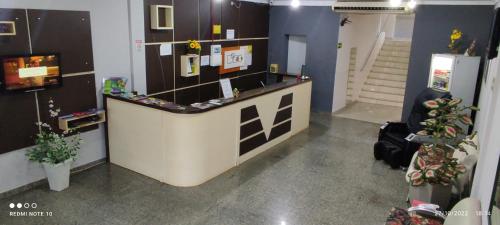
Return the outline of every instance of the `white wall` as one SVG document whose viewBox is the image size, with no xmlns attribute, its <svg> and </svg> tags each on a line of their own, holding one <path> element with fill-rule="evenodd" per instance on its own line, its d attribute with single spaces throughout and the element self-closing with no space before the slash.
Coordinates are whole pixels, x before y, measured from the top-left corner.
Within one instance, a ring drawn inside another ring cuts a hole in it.
<svg viewBox="0 0 500 225">
<path fill-rule="evenodd" d="M 92 35 L 94 64 L 96 79 L 97 94 L 99 106 L 102 106 L 102 100 L 99 93 L 101 85 L 101 81 L 103 77 L 115 76 L 122 76 L 131 79 L 130 54 L 130 47 L 128 21 L 128 10 L 127 1 L 123 0 L 48 0 L 15 0 L 10 1 L 0 1 L 0 8 L 22 8 L 39 9 L 72 10 L 90 11 Z M 0 155 L 0 193 L 37 181 L 45 177 L 44 173 L 40 166 L 36 163 L 29 162 L 25 156 L 26 149 L 23 149 Z M 85 143 L 83 145 L 78 159 L 74 166 L 78 166 L 101 159 L 105 157 L 104 134 L 102 125 L 99 130 L 83 133 L 82 137 Z"/>
<path fill-rule="evenodd" d="M 483 211 L 489 210 L 489 208 L 498 162 L 500 155 L 500 129 L 500 105 L 500 88 L 498 82 L 500 78 L 498 74 L 500 71 L 500 66 L 498 58 L 491 61 L 486 81 L 482 85 L 479 107 L 481 111 L 477 114 L 475 128 L 478 132 L 480 140 L 480 155 L 474 179 L 471 196 L 475 197 L 481 200 L 481 206 Z M 483 216 L 483 224 L 488 224 L 487 216 Z"/>
<path fill-rule="evenodd" d="M 411 39 L 413 34 L 414 22 L 415 16 L 413 15 L 398 15 L 396 18 L 395 22 L 394 33 L 394 38 L 397 39 L 406 39 L 410 40 Z"/>
<path fill-rule="evenodd" d="M 359 71 L 367 59 L 379 33 L 382 29 L 386 16 L 387 15 L 379 15 L 375 14 L 371 15 L 353 14 L 351 15 L 342 15 L 345 16 L 349 16 L 349 20 L 353 22 L 340 27 L 339 38 L 339 43 L 342 43 L 342 48 L 337 50 L 337 57 L 333 101 L 332 112 L 335 112 L 345 107 L 346 105 L 347 82 L 348 78 L 350 54 L 350 48 L 357 47 L 356 71 Z M 390 20 L 387 24 L 391 24 Z"/>
</svg>

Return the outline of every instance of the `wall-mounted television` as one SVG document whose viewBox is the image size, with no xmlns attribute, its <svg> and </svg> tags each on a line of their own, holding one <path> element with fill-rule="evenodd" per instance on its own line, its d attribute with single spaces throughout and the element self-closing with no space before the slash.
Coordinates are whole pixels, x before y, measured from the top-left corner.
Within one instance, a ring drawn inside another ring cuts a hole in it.
<svg viewBox="0 0 500 225">
<path fill-rule="evenodd" d="M 25 92 L 45 89 L 49 88 L 62 87 L 62 76 L 60 64 L 60 56 L 56 53 L 51 53 L 49 54 L 15 55 L 11 56 L 0 56 L 0 91 L 4 93 Z"/>
</svg>

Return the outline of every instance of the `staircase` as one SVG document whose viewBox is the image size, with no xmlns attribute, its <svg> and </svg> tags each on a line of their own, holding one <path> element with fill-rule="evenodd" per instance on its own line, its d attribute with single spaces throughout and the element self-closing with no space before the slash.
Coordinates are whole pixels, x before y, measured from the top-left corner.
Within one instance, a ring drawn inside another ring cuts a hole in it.
<svg viewBox="0 0 500 225">
<path fill-rule="evenodd" d="M 411 41 L 399 41 L 388 39 L 386 39 L 382 48 L 382 49 L 377 57 L 374 65 L 371 70 L 365 83 L 364 83 L 358 100 L 361 102 L 385 105 L 402 107 L 405 90 L 411 44 Z M 348 90 L 347 96 L 349 101 L 352 99 L 352 93 L 354 83 L 356 51 L 354 47 L 351 51 L 351 61 L 349 67 Z"/>
</svg>

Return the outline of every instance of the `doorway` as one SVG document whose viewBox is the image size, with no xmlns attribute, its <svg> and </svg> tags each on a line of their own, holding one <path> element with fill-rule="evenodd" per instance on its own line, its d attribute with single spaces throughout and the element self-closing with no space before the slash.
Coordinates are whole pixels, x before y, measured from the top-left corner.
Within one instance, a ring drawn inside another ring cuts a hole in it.
<svg viewBox="0 0 500 225">
<path fill-rule="evenodd" d="M 334 116 L 365 121 L 380 124 L 389 121 L 400 121 L 401 119 L 411 47 L 411 39 L 413 32 L 414 15 L 378 14 L 345 14 L 341 17 L 350 21 L 339 28 L 339 43 L 335 81 L 333 108 Z"/>
</svg>

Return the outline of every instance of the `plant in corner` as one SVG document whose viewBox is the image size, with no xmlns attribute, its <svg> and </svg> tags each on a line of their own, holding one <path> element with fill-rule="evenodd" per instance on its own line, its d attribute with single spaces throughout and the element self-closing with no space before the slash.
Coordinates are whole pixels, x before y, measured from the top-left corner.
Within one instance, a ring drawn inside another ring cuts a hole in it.
<svg viewBox="0 0 500 225">
<path fill-rule="evenodd" d="M 460 144 L 463 140 L 466 133 L 464 129 L 468 126 L 474 124 L 466 112 L 470 110 L 479 110 L 475 107 L 469 106 L 460 106 L 462 99 L 437 99 L 424 102 L 424 106 L 430 110 L 428 114 L 430 118 L 421 123 L 426 128 L 418 133 L 420 135 L 429 135 L 432 139 L 432 143 L 423 144 L 418 151 L 414 164 L 415 170 L 409 174 L 411 187 L 410 188 L 410 196 L 413 190 L 421 192 L 413 194 L 419 196 L 419 200 L 426 201 L 437 204 L 444 208 L 448 205 L 449 198 L 451 194 L 451 185 L 454 179 L 461 173 L 465 173 L 465 167 L 457 162 L 453 155 L 456 150 L 464 151 Z"/>
<path fill-rule="evenodd" d="M 36 146 L 27 152 L 28 159 L 42 164 L 49 182 L 50 189 L 56 191 L 61 191 L 65 189 L 69 186 L 69 179 L 71 164 L 76 158 L 82 140 L 79 134 L 74 132 L 73 130 L 65 131 L 60 134 L 54 131 L 48 123 L 39 122 L 35 124 L 39 127 L 40 132 L 36 135 L 35 140 Z M 52 120 L 56 121 L 61 109 L 54 109 L 54 102 L 51 98 L 48 103 L 49 105 L 49 113 Z M 73 134 L 75 134 L 71 137 L 68 137 Z"/>
<path fill-rule="evenodd" d="M 451 34 L 450 37 L 450 42 L 448 46 L 448 47 L 453 54 L 458 54 L 460 49 L 462 37 L 463 36 L 463 32 L 456 28 L 454 29 L 453 29 Z"/>
</svg>

